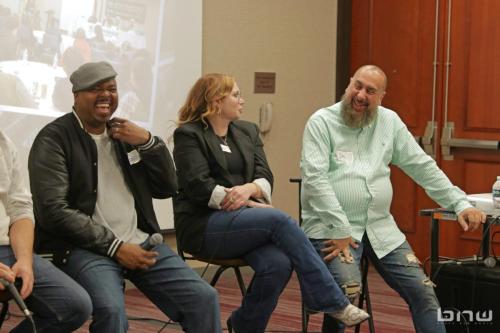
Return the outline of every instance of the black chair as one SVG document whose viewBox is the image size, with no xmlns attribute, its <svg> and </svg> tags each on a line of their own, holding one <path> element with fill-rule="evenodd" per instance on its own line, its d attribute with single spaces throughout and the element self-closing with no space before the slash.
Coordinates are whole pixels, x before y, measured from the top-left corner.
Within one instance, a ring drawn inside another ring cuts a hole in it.
<svg viewBox="0 0 500 333">
<path fill-rule="evenodd" d="M 0 311 L 0 328 L 1 328 L 8 312 L 9 306 L 9 300 L 13 298 L 12 297 L 11 294 L 7 291 L 6 290 L 2 290 L 1 292 L 0 290 L 0 302 L 2 306 L 1 310 Z"/>
<path fill-rule="evenodd" d="M 220 259 L 206 258 L 190 254 L 184 252 L 176 236 L 177 250 L 180 257 L 185 261 L 190 260 L 194 260 L 206 263 L 205 264 L 219 266 L 210 281 L 210 285 L 214 287 L 218 281 L 223 272 L 229 269 L 233 270 L 237 280 L 239 288 L 241 292 L 242 296 L 245 296 L 247 289 L 251 287 L 251 281 L 248 288 L 245 285 L 240 268 L 248 266 L 248 264 L 245 260 L 241 258 L 227 259 Z"/>
<path fill-rule="evenodd" d="M 367 281 L 369 266 L 369 261 L 367 257 L 363 254 L 361 261 L 362 285 L 362 289 L 359 298 L 358 308 L 363 308 L 365 300 L 366 302 L 366 309 L 370 316 L 368 320 L 369 328 L 370 333 L 375 333 L 375 329 L 374 325 L 372 308 L 370 298 L 368 287 L 368 279 Z M 302 302 L 302 333 L 307 333 L 309 320 L 310 315 L 317 313 L 308 311 Z M 300 178 L 291 178 L 288 180 L 292 183 L 298 183 L 299 213 L 299 225 L 302 225 L 302 218 L 301 189 L 302 179 Z M 361 325 L 361 323 L 355 327 L 355 333 L 359 333 Z"/>
</svg>

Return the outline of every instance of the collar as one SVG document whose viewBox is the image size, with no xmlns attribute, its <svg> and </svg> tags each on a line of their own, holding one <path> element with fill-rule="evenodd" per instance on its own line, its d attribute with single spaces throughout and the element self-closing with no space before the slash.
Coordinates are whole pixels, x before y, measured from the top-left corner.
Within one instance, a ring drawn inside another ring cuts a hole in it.
<svg viewBox="0 0 500 333">
<path fill-rule="evenodd" d="M 92 135 L 93 135 L 94 138 L 96 135 L 92 134 L 85 129 L 87 128 L 84 127 L 82 122 L 75 110 L 74 105 L 72 108 L 72 112 L 76 118 L 80 126 L 87 134 Z M 107 136 L 107 126 L 105 126 L 105 131 L 101 134 L 98 135 L 97 136 L 106 134 Z"/>
<path fill-rule="evenodd" d="M 81 120 L 77 114 L 75 109 L 73 105 L 72 110 L 72 112 L 76 118 L 81 128 L 87 133 L 88 133 L 86 129 L 85 129 Z"/>
</svg>

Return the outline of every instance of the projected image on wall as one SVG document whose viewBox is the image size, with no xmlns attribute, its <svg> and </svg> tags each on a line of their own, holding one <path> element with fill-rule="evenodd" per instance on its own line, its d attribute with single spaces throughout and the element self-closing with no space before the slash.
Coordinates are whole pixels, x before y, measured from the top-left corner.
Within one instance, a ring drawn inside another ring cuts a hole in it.
<svg viewBox="0 0 500 333">
<path fill-rule="evenodd" d="M 11 111 L 32 113 L 34 111 L 22 109 L 38 109 L 38 114 L 54 115 L 58 113 L 70 112 L 73 101 L 70 85 L 68 75 L 84 62 L 106 60 L 112 64 L 119 74 L 118 82 L 122 99 L 119 112 L 122 116 L 145 122 L 149 121 L 153 97 L 153 65 L 155 56 L 161 45 L 161 21 L 159 16 L 164 8 L 160 8 L 160 1 L 128 1 L 124 0 L 80 1 L 65 0 L 55 1 L 32 1 L 25 1 L 24 7 L 16 7 L 0 6 L 0 22 L 3 27 L 0 57 L 0 71 L 2 88 L 1 102 Z"/>
<path fill-rule="evenodd" d="M 0 0 L 0 129 L 12 139 L 20 151 L 21 162 L 25 163 L 33 140 L 40 129 L 55 118 L 72 111 L 73 97 L 69 75 L 83 63 L 91 61 L 109 61 L 118 73 L 117 80 L 119 96 L 119 105 L 115 115 L 129 119 L 150 130 L 155 134 L 168 140 L 177 112 L 193 82 L 201 75 L 201 0 Z"/>
</svg>

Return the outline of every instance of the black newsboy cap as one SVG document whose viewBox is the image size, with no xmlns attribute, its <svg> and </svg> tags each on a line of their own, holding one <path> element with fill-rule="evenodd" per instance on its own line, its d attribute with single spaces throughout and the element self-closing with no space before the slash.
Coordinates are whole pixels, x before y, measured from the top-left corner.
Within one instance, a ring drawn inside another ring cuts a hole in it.
<svg viewBox="0 0 500 333">
<path fill-rule="evenodd" d="M 117 76 L 117 73 L 109 63 L 104 61 L 99 62 L 92 62 L 86 63 L 82 65 L 70 75 L 70 80 L 73 85 L 72 92 L 76 92 L 84 90 L 91 88 L 99 82 L 111 79 Z"/>
</svg>

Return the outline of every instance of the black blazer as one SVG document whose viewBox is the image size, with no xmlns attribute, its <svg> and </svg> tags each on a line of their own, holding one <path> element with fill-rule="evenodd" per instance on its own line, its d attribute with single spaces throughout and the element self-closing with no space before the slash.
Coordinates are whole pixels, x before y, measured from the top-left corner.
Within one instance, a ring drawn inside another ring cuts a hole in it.
<svg viewBox="0 0 500 333">
<path fill-rule="evenodd" d="M 173 155 L 177 170 L 179 193 L 173 200 L 174 210 L 174 219 L 177 238 L 184 251 L 195 254 L 201 249 L 208 218 L 215 210 L 207 206 L 216 185 L 227 187 L 236 186 L 232 182 L 227 166 L 225 157 L 220 147 L 220 141 L 215 134 L 209 124 L 206 125 L 200 121 L 183 124 L 174 131 L 174 146 Z M 266 159 L 257 125 L 246 121 L 238 120 L 230 123 L 229 130 L 230 135 L 243 156 L 245 168 L 244 181 L 248 183 L 259 178 L 264 178 L 273 186 L 273 176 Z"/>
</svg>

